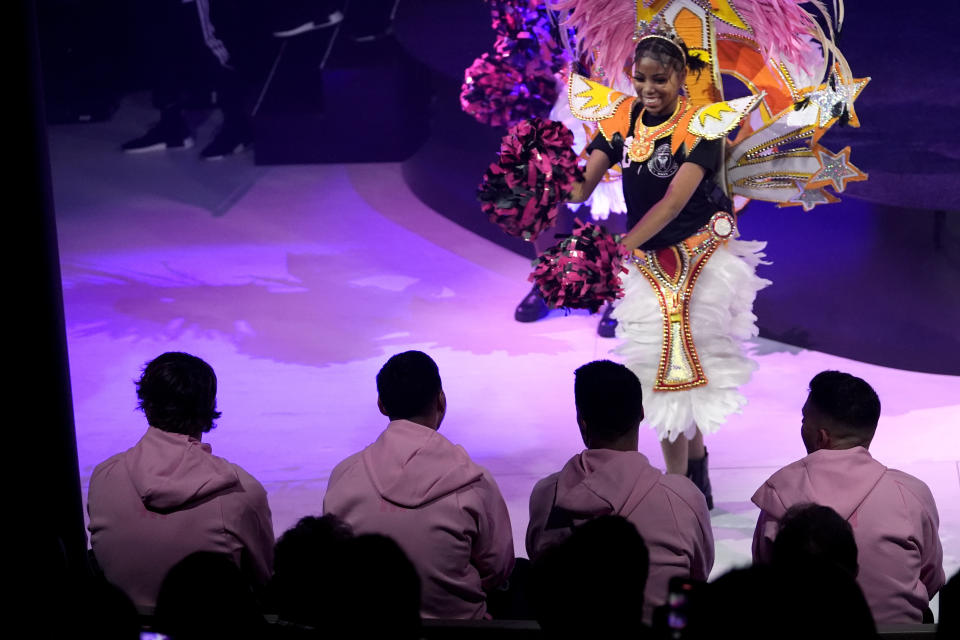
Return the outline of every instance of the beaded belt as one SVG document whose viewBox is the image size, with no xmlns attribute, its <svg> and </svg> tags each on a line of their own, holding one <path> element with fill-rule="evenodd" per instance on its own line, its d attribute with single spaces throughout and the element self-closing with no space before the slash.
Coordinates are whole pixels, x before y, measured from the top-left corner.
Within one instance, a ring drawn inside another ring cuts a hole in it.
<svg viewBox="0 0 960 640">
<path fill-rule="evenodd" d="M 694 286 L 704 265 L 717 248 L 735 234 L 736 224 L 734 216 L 726 211 L 718 211 L 700 231 L 680 243 L 663 249 L 634 251 L 632 261 L 651 284 L 658 297 L 663 317 L 663 337 L 661 354 L 654 391 L 675 391 L 689 389 L 705 385 L 707 381 L 694 345 L 690 324 L 690 302 Z"/>
</svg>

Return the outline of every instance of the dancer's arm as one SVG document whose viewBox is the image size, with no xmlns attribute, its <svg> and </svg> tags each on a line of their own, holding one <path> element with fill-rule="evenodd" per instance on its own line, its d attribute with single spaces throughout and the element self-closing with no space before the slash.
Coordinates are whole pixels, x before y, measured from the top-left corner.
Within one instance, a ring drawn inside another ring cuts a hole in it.
<svg viewBox="0 0 960 640">
<path fill-rule="evenodd" d="M 584 181 L 574 183 L 569 200 L 568 201 L 572 203 L 582 203 L 588 199 L 606 172 L 611 166 L 611 160 L 605 152 L 599 149 L 594 149 L 589 156 L 584 172 Z"/>
<path fill-rule="evenodd" d="M 646 212 L 638 222 L 623 238 L 621 242 L 629 251 L 633 251 L 658 233 L 677 217 L 687 204 L 705 175 L 705 169 L 700 165 L 690 162 L 684 162 L 671 181 L 664 196 Z"/>
</svg>

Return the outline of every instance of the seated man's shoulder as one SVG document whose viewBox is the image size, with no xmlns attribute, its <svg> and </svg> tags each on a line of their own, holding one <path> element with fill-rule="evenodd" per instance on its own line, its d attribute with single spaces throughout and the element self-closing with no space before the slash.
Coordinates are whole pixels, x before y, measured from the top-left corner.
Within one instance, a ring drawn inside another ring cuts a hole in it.
<svg viewBox="0 0 960 640">
<path fill-rule="evenodd" d="M 536 494 L 548 491 L 554 492 L 558 483 L 560 472 L 554 472 L 537 481 L 532 489 L 532 493 Z"/>
<path fill-rule="evenodd" d="M 677 474 L 672 474 L 664 473 L 659 480 L 658 484 L 671 500 L 671 504 L 677 504 L 678 501 L 691 511 L 696 512 L 707 511 L 705 498 L 699 488 L 687 477 Z"/>
<path fill-rule="evenodd" d="M 245 491 L 255 496 L 266 496 L 266 491 L 260 482 L 251 474 L 238 464 L 228 462 L 235 470 L 241 486 Z"/>
<path fill-rule="evenodd" d="M 776 487 L 784 484 L 791 485 L 796 483 L 797 477 L 807 475 L 811 473 L 817 473 L 813 469 L 809 455 L 790 463 L 773 472 L 767 479 L 761 487 Z"/>
<path fill-rule="evenodd" d="M 330 481 L 334 481 L 334 479 L 355 468 L 362 465 L 362 450 L 345 458 L 335 465 L 331 472 Z"/>
<path fill-rule="evenodd" d="M 121 464 L 128 452 L 124 451 L 116 454 L 96 465 L 91 476 L 91 483 L 100 480 L 109 478 L 118 472 L 125 472 L 125 465 Z"/>
<path fill-rule="evenodd" d="M 491 472 L 486 468 L 474 462 L 467 457 L 462 469 L 462 474 L 463 490 L 476 490 L 487 491 L 492 490 L 499 494 L 499 486 Z"/>
<path fill-rule="evenodd" d="M 927 484 L 918 478 L 905 472 L 896 469 L 888 468 L 885 474 L 885 480 L 894 484 L 905 492 L 907 496 L 911 496 L 916 500 L 926 506 L 931 505 L 935 507 L 935 502 L 932 493 Z"/>
</svg>

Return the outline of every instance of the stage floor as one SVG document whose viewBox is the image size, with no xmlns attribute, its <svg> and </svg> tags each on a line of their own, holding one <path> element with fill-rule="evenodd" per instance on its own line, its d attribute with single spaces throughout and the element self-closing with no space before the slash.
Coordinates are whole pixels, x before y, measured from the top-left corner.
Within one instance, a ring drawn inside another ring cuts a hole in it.
<svg viewBox="0 0 960 640">
<path fill-rule="evenodd" d="M 527 291 L 527 261 L 468 232 L 421 204 L 407 189 L 395 164 L 256 167 L 249 154 L 207 164 L 198 159 L 196 149 L 135 156 L 122 155 L 115 148 L 156 116 L 130 100 L 110 123 L 52 127 L 50 138 L 81 480 L 85 491 L 95 464 L 135 443 L 147 426 L 136 405 L 133 381 L 146 361 L 165 351 L 184 350 L 210 361 L 219 378 L 220 425 L 206 437 L 217 453 L 243 466 L 266 485 L 278 535 L 305 514 L 319 514 L 327 478 L 334 464 L 373 440 L 386 423 L 376 408 L 375 374 L 391 354 L 410 349 L 425 350 L 438 361 L 450 408 L 441 432 L 492 471 L 510 507 L 517 555 L 522 555 L 531 486 L 582 448 L 574 417 L 573 370 L 592 359 L 608 358 L 616 342 L 595 336 L 596 317 L 555 312 L 541 322 L 523 326 L 512 319 L 513 307 Z M 881 462 L 918 476 L 930 486 L 939 506 L 947 576 L 960 568 L 960 378 L 889 369 L 760 339 L 751 346 L 760 368 L 745 389 L 749 406 L 708 441 L 716 509 L 711 513 L 716 542 L 715 575 L 748 562 L 757 510 L 749 500 L 753 492 L 776 468 L 805 455 L 799 435 L 800 412 L 809 379 L 823 369 L 839 369 L 863 377 L 879 391 L 884 411 L 871 451 Z M 652 432 L 641 433 L 641 450 L 659 467 L 663 460 Z M 209 140 L 211 122 L 202 126 L 200 144 Z"/>
</svg>

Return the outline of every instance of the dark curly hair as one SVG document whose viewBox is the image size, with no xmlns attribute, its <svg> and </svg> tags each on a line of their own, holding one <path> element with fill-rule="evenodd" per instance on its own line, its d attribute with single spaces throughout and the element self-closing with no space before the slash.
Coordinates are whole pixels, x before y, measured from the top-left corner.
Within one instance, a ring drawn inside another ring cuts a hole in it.
<svg viewBox="0 0 960 640">
<path fill-rule="evenodd" d="M 209 432 L 214 426 L 214 421 L 222 415 L 216 408 L 217 378 L 211 366 L 201 359 L 186 353 L 178 352 L 168 352 L 157 357 L 145 366 L 140 380 L 136 382 L 139 407 L 144 413 L 150 426 L 169 432 L 190 435 Z"/>
<path fill-rule="evenodd" d="M 683 42 L 674 44 L 661 37 L 648 37 L 640 41 L 635 48 L 634 63 L 645 57 L 651 58 L 666 68 L 671 69 L 679 73 L 684 77 L 687 69 L 699 73 L 707 67 L 707 63 L 698 56 L 692 54 Z"/>
</svg>

